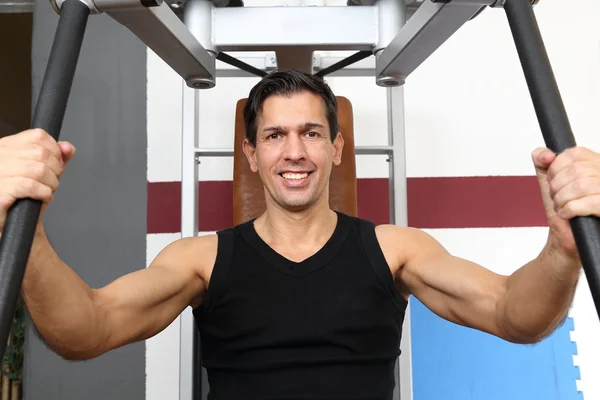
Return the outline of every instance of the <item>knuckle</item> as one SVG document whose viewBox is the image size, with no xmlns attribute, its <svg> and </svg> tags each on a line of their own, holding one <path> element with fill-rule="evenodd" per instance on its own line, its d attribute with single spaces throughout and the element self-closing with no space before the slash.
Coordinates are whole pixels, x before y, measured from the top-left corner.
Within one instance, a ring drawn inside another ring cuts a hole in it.
<svg viewBox="0 0 600 400">
<path fill-rule="evenodd" d="M 37 142 L 39 142 L 45 139 L 47 135 L 47 134 L 43 129 L 35 128 L 37 129 L 32 129 L 31 134 L 33 140 Z"/>
<path fill-rule="evenodd" d="M 567 175 L 568 175 L 570 179 L 576 179 L 580 172 L 582 167 L 581 168 L 581 164 L 579 163 L 574 162 L 567 167 Z"/>
<path fill-rule="evenodd" d="M 10 194 L 0 193 L 0 210 L 5 211 L 7 211 L 10 207 L 13 204 L 14 200 Z"/>
<path fill-rule="evenodd" d="M 577 179 L 579 180 L 575 180 L 573 184 L 573 189 L 576 195 L 577 194 L 581 194 L 585 189 L 585 181 L 581 179 Z"/>
<path fill-rule="evenodd" d="M 568 164 L 573 161 L 572 160 L 572 155 L 571 150 L 573 149 L 568 149 L 558 154 L 556 158 L 554 163 L 550 164 L 553 165 L 557 164 L 557 161 Z"/>
<path fill-rule="evenodd" d="M 29 166 L 29 173 L 30 177 L 36 180 L 39 180 L 43 178 L 46 172 L 46 165 L 40 162 L 32 162 Z"/>
<path fill-rule="evenodd" d="M 39 161 L 43 161 L 47 159 L 49 154 L 48 150 L 44 147 L 42 146 L 36 145 L 32 147 L 32 155 L 34 160 Z"/>
<path fill-rule="evenodd" d="M 40 189 L 40 196 L 43 198 L 47 199 L 52 197 L 54 192 L 51 187 L 46 186 L 42 186 Z"/>
<path fill-rule="evenodd" d="M 562 208 L 570 215 L 571 215 L 576 212 L 576 207 L 575 202 L 567 202 Z"/>
<path fill-rule="evenodd" d="M 582 155 L 582 148 L 577 146 L 576 146 L 567 150 L 566 153 L 570 155 L 571 157 L 576 159 L 577 158 Z"/>
<path fill-rule="evenodd" d="M 580 146 L 576 146 L 571 149 L 572 151 L 573 157 L 578 160 L 584 160 L 589 159 L 589 157 L 594 154 L 588 149 L 588 148 Z"/>
<path fill-rule="evenodd" d="M 561 208 L 565 203 L 565 199 L 562 191 L 555 196 L 554 201 L 555 208 Z"/>
<path fill-rule="evenodd" d="M 561 204 L 558 199 L 555 199 L 552 204 L 553 204 L 553 207 L 554 211 L 558 212 L 560 210 L 561 206 Z"/>
<path fill-rule="evenodd" d="M 22 191 L 26 195 L 30 195 L 34 193 L 37 185 L 37 181 L 24 177 L 20 179 L 19 184 L 20 187 Z"/>
<path fill-rule="evenodd" d="M 555 179 L 551 179 L 549 183 L 550 194 L 553 199 L 556 195 L 557 195 L 559 187 L 559 181 L 558 183 Z"/>
</svg>

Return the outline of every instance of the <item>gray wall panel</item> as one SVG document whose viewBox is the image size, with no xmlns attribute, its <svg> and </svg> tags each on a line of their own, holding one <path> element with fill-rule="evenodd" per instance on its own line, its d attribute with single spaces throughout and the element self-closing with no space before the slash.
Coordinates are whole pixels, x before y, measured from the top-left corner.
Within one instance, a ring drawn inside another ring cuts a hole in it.
<svg viewBox="0 0 600 400">
<path fill-rule="evenodd" d="M 146 47 L 129 31 L 105 15 L 91 15 L 89 21 L 60 140 L 70 140 L 77 148 L 77 154 L 65 173 L 54 202 L 48 210 L 45 222 L 49 237 L 61 257 L 92 287 L 100 287 L 129 272 L 146 267 L 146 195 L 147 189 L 146 160 Z M 27 334 L 24 379 L 24 395 L 27 400 L 114 399 L 141 400 L 145 398 L 145 347 L 143 343 L 133 344 L 86 362 L 70 362 L 63 360 L 47 349 L 30 325 Z M 35 4 L 32 61 L 33 105 L 39 91 L 59 17 L 52 9 L 48 0 L 40 0 Z"/>
</svg>

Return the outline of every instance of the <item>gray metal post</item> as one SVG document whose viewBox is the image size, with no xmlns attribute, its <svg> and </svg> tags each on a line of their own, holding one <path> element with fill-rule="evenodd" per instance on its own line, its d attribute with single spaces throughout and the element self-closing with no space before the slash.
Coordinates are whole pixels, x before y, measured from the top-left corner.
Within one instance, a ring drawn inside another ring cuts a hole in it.
<svg viewBox="0 0 600 400">
<path fill-rule="evenodd" d="M 388 134 L 389 145 L 393 148 L 389 158 L 390 210 L 391 223 L 401 226 L 407 226 L 407 185 L 406 162 L 405 134 L 404 95 L 403 86 L 387 88 Z M 410 304 L 406 311 L 403 328 L 401 347 L 401 354 L 399 362 L 398 381 L 400 385 L 398 398 L 402 400 L 413 400 L 412 381 L 412 369 Z"/>
<path fill-rule="evenodd" d="M 181 231 L 182 237 L 194 237 L 198 235 L 198 168 L 195 151 L 198 142 L 199 118 L 198 100 L 199 94 L 197 90 L 189 88 L 183 81 L 182 116 L 182 164 L 181 203 L 182 207 L 181 214 Z M 179 400 L 193 400 L 195 391 L 199 389 L 194 376 L 200 371 L 199 361 L 196 356 L 197 333 L 191 308 L 187 308 L 180 316 L 180 333 Z"/>
</svg>

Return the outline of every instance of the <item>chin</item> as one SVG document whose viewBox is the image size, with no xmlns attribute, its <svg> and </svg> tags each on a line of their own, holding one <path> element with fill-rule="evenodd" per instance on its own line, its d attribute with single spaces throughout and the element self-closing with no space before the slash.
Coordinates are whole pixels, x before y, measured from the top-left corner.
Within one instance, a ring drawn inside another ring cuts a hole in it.
<svg viewBox="0 0 600 400">
<path fill-rule="evenodd" d="M 291 189 L 281 186 L 273 185 L 269 191 L 268 189 L 269 195 L 274 203 L 287 210 L 294 211 L 302 211 L 310 208 L 319 202 L 319 190 L 313 187 L 306 187 L 302 189 Z"/>
<path fill-rule="evenodd" d="M 280 204 L 286 209 L 296 211 L 302 211 L 308 208 L 315 203 L 313 200 L 301 199 L 281 199 L 277 202 Z"/>
<path fill-rule="evenodd" d="M 276 193 L 276 195 L 272 197 L 273 201 L 284 209 L 292 211 L 302 211 L 309 208 L 316 203 L 316 199 L 311 196 L 287 196 L 280 193 Z"/>
</svg>

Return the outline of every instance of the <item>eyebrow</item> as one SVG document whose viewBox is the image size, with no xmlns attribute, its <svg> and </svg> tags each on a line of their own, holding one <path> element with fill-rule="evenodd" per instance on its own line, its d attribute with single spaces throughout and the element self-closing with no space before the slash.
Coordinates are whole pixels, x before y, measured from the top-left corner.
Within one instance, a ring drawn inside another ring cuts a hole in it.
<svg viewBox="0 0 600 400">
<path fill-rule="evenodd" d="M 314 122 L 309 122 L 302 124 L 298 125 L 298 129 L 301 130 L 305 130 L 317 128 L 324 128 L 324 125 Z M 285 131 L 287 129 L 285 129 L 281 126 L 268 126 L 263 129 L 263 132 L 281 131 Z"/>
</svg>

